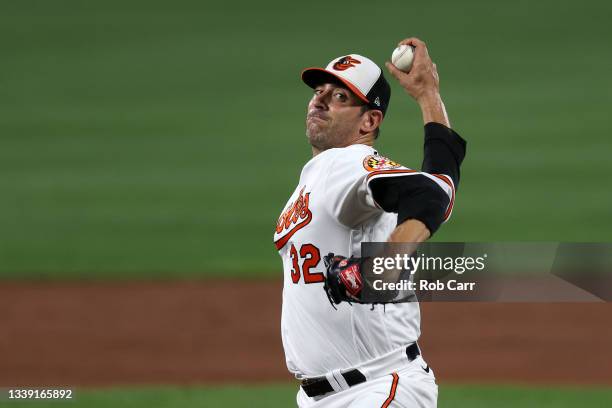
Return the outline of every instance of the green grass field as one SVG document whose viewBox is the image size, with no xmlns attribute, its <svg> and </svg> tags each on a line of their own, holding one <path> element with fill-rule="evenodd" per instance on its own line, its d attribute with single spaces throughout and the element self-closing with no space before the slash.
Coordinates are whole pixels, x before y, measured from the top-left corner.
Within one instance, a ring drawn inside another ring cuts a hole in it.
<svg viewBox="0 0 612 408">
<path fill-rule="evenodd" d="M 296 387 L 292 385 L 254 386 L 227 386 L 219 388 L 170 388 L 148 389 L 112 389 L 89 391 L 76 390 L 73 401 L 44 401 L 40 400 L 28 402 L 4 401 L 4 405 L 17 408 L 42 407 L 100 408 L 105 407 L 143 407 L 160 408 L 181 407 L 185 408 L 198 407 L 221 407 L 280 408 L 295 406 Z M 439 407 L 468 408 L 492 407 L 507 408 L 513 407 L 538 408 L 546 408 L 603 407 L 612 405 L 612 390 L 608 388 L 569 388 L 553 387 L 545 388 L 506 386 L 478 386 L 442 385 L 440 388 Z"/>
<path fill-rule="evenodd" d="M 422 2 L 416 5 L 394 0 L 356 8 L 353 3 L 313 1 L 299 7 L 280 1 L 217 3 L 189 1 L 5 2 L 0 6 L 2 62 L 0 72 L 0 276 L 7 278 L 155 278 L 199 276 L 277 276 L 280 265 L 272 243 L 273 226 L 310 153 L 304 137 L 304 113 L 310 91 L 298 80 L 302 67 L 324 64 L 333 57 L 352 51 L 369 55 L 382 65 L 400 38 L 414 34 L 426 40 L 440 71 L 443 95 L 454 127 L 470 142 L 453 221 L 438 232 L 437 241 L 486 240 L 610 241 L 612 193 L 605 185 L 612 168 L 609 111 L 612 95 L 610 40 L 607 18 L 612 11 L 611 2 L 493 2 L 477 0 L 466 2 Z M 418 108 L 394 81 L 392 103 L 381 132 L 380 151 L 410 167 L 420 166 L 422 132 Z"/>
</svg>

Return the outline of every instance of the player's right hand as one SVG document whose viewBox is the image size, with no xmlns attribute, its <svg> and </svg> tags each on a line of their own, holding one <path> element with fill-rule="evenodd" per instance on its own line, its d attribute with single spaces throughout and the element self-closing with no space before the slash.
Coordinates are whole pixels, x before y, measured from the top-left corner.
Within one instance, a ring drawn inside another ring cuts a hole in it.
<svg viewBox="0 0 612 408">
<path fill-rule="evenodd" d="M 436 66 L 432 61 L 430 57 L 425 43 L 416 37 L 412 37 L 400 41 L 398 45 L 410 45 L 414 47 L 414 58 L 412 67 L 408 73 L 403 72 L 397 68 L 388 60 L 385 64 L 388 70 L 399 82 L 402 87 L 420 104 L 424 102 L 428 98 L 439 96 L 439 79 Z"/>
</svg>

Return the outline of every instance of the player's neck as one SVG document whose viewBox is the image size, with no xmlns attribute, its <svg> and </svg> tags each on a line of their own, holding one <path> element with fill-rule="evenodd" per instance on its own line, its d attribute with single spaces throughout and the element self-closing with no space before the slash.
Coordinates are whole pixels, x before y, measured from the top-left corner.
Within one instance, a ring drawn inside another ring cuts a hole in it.
<svg viewBox="0 0 612 408">
<path fill-rule="evenodd" d="M 315 146 L 311 146 L 312 148 L 313 157 L 314 157 L 326 150 L 333 148 L 342 148 L 347 147 L 353 145 L 360 144 L 370 146 L 374 146 L 374 138 L 372 132 L 364 135 L 360 135 L 356 138 L 344 144 L 336 145 L 338 146 L 333 146 L 326 148 L 319 148 Z"/>
</svg>

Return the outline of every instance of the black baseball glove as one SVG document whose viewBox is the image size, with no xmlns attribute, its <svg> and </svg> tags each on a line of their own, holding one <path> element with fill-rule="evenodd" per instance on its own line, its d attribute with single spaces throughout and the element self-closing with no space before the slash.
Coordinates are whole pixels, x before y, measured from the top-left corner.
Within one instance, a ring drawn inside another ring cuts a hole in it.
<svg viewBox="0 0 612 408">
<path fill-rule="evenodd" d="M 390 303 L 397 294 L 397 291 L 377 291 L 372 287 L 372 283 L 364 277 L 364 266 L 370 258 L 368 257 L 361 258 L 357 257 L 346 258 L 346 257 L 330 253 L 323 258 L 327 272 L 324 285 L 324 289 L 331 304 L 335 309 L 335 304 L 340 304 L 343 300 L 350 303 L 371 304 Z"/>
<path fill-rule="evenodd" d="M 332 305 L 341 303 L 343 301 L 362 303 L 361 297 L 364 286 L 364 280 L 362 274 L 362 267 L 367 258 L 360 258 L 354 257 L 348 258 L 330 253 L 324 258 L 327 273 L 324 285 L 324 289 Z"/>
</svg>

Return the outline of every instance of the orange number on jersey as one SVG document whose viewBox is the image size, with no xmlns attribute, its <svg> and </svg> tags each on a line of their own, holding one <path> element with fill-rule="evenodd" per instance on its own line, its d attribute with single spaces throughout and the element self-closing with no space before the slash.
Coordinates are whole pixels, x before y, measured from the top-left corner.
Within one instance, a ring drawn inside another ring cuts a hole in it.
<svg viewBox="0 0 612 408">
<path fill-rule="evenodd" d="M 298 283 L 298 282 L 300 278 L 300 270 L 298 262 L 298 254 L 296 249 L 294 245 L 292 245 L 290 249 L 290 256 L 292 260 L 292 263 L 293 267 L 291 271 L 291 276 L 293 283 Z"/>
<path fill-rule="evenodd" d="M 313 283 L 324 282 L 324 276 L 322 272 L 314 273 L 310 273 L 310 268 L 316 267 L 316 266 L 320 261 L 320 253 L 317 247 L 311 244 L 304 244 L 300 249 L 300 255 L 304 260 L 302 267 L 304 278 L 305 284 Z"/>
<path fill-rule="evenodd" d="M 293 283 L 299 283 L 301 271 L 303 271 L 304 280 L 305 284 L 324 282 L 324 275 L 320 272 L 311 274 L 310 269 L 316 267 L 320 261 L 320 253 L 317 247 L 311 244 L 303 244 L 299 252 L 300 257 L 304 259 L 301 269 L 298 262 L 299 260 L 298 253 L 293 243 L 290 249 L 290 255 L 292 262 L 291 276 Z"/>
</svg>

